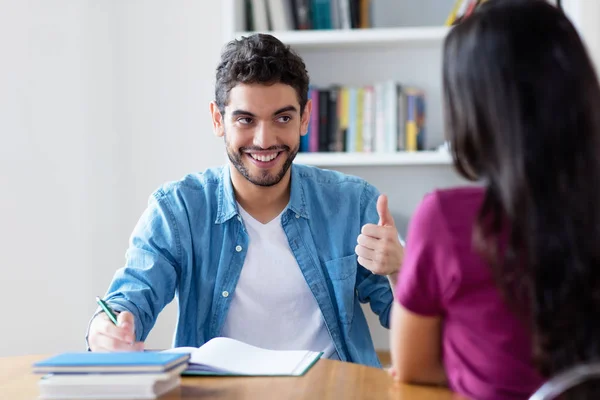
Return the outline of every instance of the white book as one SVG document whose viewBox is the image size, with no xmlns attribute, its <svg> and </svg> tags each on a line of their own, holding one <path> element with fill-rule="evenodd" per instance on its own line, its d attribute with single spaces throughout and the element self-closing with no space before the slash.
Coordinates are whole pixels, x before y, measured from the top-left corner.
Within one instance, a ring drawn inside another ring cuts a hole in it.
<svg viewBox="0 0 600 400">
<path fill-rule="evenodd" d="M 374 152 L 374 145 L 373 147 L 375 132 L 375 118 L 374 114 L 375 108 L 375 104 L 374 89 L 371 85 L 364 88 L 364 98 L 363 105 L 364 109 L 363 114 L 363 152 Z"/>
<path fill-rule="evenodd" d="M 341 29 L 350 29 L 352 28 L 351 23 L 351 17 L 350 6 L 349 2 L 352 0 L 338 0 L 339 11 L 340 17 Z"/>
<path fill-rule="evenodd" d="M 107 373 L 53 374 L 45 375 L 39 382 L 40 400 L 61 399 L 122 399 L 126 398 L 145 399 L 154 399 L 166 393 L 179 386 L 181 381 L 180 375 L 185 369 L 187 365 L 181 365 L 168 372 L 160 373 L 123 373 L 119 374 Z"/>
<path fill-rule="evenodd" d="M 332 29 L 340 29 L 342 28 L 340 4 L 339 5 L 339 0 L 330 0 L 330 14 Z"/>
<path fill-rule="evenodd" d="M 385 96 L 383 83 L 376 83 L 374 86 L 375 108 L 375 135 L 373 145 L 374 151 L 378 153 L 382 153 L 386 152 L 385 109 Z"/>
<path fill-rule="evenodd" d="M 385 127 L 385 152 L 396 152 L 398 149 L 398 108 L 399 110 L 398 101 L 398 84 L 394 81 L 387 81 L 385 84 L 385 107 L 384 115 L 385 121 L 384 123 Z"/>
<path fill-rule="evenodd" d="M 256 376 L 302 376 L 324 353 L 305 350 L 270 350 L 257 347 L 230 338 L 218 337 L 210 340 L 199 348 L 189 347 L 180 347 L 164 351 L 171 352 L 190 353 L 189 368 L 182 374 L 187 375 L 233 375 Z"/>
<path fill-rule="evenodd" d="M 271 26 L 273 31 L 288 31 L 294 29 L 293 15 L 291 9 L 292 5 L 290 1 L 276 0 L 268 0 L 268 10 L 271 22 Z"/>
<path fill-rule="evenodd" d="M 269 31 L 269 21 L 266 0 L 252 0 L 252 14 L 254 26 L 254 30 L 260 32 Z"/>
</svg>

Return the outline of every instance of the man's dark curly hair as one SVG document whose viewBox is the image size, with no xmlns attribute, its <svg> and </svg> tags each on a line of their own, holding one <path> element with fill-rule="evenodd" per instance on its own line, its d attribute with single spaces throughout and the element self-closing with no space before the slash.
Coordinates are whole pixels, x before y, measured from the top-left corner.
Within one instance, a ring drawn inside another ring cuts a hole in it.
<svg viewBox="0 0 600 400">
<path fill-rule="evenodd" d="M 225 47 L 221 55 L 221 60 L 217 68 L 215 91 L 215 96 L 217 107 L 223 116 L 228 99 L 230 90 L 238 84 L 268 84 L 282 83 L 293 87 L 296 91 L 300 107 L 301 115 L 307 102 L 309 79 L 305 64 L 301 58 L 286 45 L 273 36 L 266 34 L 255 34 L 250 36 L 229 42 Z"/>
</svg>

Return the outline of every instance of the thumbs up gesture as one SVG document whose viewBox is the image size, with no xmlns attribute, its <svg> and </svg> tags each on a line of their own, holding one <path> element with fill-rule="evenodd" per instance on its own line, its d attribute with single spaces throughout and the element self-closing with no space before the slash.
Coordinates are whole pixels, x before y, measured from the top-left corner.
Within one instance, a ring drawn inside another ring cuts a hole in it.
<svg viewBox="0 0 600 400">
<path fill-rule="evenodd" d="M 379 217 L 379 222 L 377 225 L 373 224 L 365 224 L 362 228 L 361 233 L 357 239 L 357 244 L 355 251 L 358 257 L 358 263 L 375 274 L 388 276 L 393 283 L 395 281 L 404 257 L 404 249 L 400 243 L 397 230 L 393 219 L 388 207 L 388 200 L 386 195 L 380 195 L 377 202 L 377 210 Z"/>
</svg>

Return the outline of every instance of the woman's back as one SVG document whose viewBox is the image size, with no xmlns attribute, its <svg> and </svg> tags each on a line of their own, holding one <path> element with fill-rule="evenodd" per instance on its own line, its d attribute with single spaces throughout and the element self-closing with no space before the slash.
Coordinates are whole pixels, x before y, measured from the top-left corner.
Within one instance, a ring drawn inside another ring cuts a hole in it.
<svg viewBox="0 0 600 400">
<path fill-rule="evenodd" d="M 419 315 L 442 315 L 442 354 L 449 385 L 452 389 L 476 399 L 525 399 L 543 382 L 532 363 L 531 332 L 525 328 L 523 323 L 506 305 L 494 281 L 490 267 L 472 247 L 473 228 L 483 201 L 484 189 L 476 187 L 436 191 L 426 197 L 412 219 L 407 242 L 406 256 L 396 294 L 397 301 L 408 310 Z"/>
</svg>

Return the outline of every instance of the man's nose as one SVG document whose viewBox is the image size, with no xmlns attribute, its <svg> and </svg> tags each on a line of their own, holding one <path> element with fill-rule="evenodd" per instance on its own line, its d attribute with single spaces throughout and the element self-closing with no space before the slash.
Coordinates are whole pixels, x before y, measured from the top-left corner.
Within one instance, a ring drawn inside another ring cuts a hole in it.
<svg viewBox="0 0 600 400">
<path fill-rule="evenodd" d="M 268 124 L 263 122 L 257 125 L 254 135 L 253 144 L 264 149 L 268 148 L 276 144 L 275 134 L 274 136 L 273 131 L 268 125 Z"/>
</svg>

